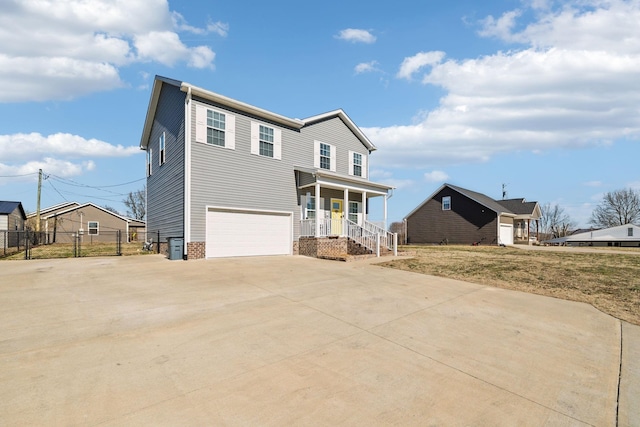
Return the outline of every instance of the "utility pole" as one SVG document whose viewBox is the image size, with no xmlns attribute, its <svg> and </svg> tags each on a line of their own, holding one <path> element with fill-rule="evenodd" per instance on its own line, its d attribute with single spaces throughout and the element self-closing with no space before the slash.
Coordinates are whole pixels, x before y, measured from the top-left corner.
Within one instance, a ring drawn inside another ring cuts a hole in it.
<svg viewBox="0 0 640 427">
<path fill-rule="evenodd" d="M 40 202 L 41 196 L 42 174 L 42 169 L 39 169 L 38 181 L 37 194 L 36 217 L 36 224 L 35 226 L 36 232 L 40 232 Z"/>
</svg>

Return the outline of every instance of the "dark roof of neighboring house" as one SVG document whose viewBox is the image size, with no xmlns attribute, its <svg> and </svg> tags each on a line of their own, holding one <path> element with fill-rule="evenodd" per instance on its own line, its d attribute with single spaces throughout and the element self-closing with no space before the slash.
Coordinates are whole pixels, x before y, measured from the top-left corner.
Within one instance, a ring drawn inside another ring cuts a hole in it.
<svg viewBox="0 0 640 427">
<path fill-rule="evenodd" d="M 6 215 L 11 214 L 18 207 L 22 215 L 23 219 L 26 219 L 26 215 L 21 203 L 22 202 L 6 201 L 0 201 L 0 214 L 4 214 Z"/>
<path fill-rule="evenodd" d="M 484 194 L 473 191 L 449 184 L 443 184 L 449 187 L 471 199 L 481 204 L 498 213 L 516 213 L 511 211 L 507 208 L 488 196 L 484 195 Z"/>
<path fill-rule="evenodd" d="M 517 199 L 512 199 L 498 200 L 497 203 L 498 203 L 506 208 L 510 211 L 516 214 L 532 214 L 538 202 L 526 202 L 524 198 L 519 198 Z"/>
</svg>

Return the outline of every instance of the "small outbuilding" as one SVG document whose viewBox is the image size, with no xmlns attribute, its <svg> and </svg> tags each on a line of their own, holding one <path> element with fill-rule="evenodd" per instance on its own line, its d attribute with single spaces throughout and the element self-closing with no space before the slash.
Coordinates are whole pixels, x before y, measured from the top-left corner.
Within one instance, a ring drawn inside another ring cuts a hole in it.
<svg viewBox="0 0 640 427">
<path fill-rule="evenodd" d="M 20 232 L 24 231 L 25 225 L 26 215 L 21 202 L 11 201 L 0 201 L 0 251 L 9 247 L 13 247 L 17 246 L 20 239 Z"/>
</svg>

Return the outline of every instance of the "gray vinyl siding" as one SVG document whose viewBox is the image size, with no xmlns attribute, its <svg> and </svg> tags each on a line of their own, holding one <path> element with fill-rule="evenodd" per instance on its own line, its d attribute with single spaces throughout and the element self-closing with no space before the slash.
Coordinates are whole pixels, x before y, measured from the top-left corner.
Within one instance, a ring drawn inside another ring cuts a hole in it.
<svg viewBox="0 0 640 427">
<path fill-rule="evenodd" d="M 299 191 L 297 189 L 295 167 L 314 168 L 314 139 L 336 146 L 337 173 L 347 176 L 349 169 L 348 151 L 357 151 L 368 157 L 368 150 L 339 118 L 330 119 L 296 130 L 258 119 L 194 98 L 191 107 L 191 211 L 191 241 L 206 241 L 206 206 L 227 207 L 288 212 L 293 213 L 294 239 L 299 237 L 299 222 L 301 214 Z M 196 142 L 195 108 L 196 102 L 235 116 L 235 150 Z M 251 120 L 282 130 L 282 156 L 281 160 L 251 154 Z M 344 193 L 338 192 L 337 198 L 342 198 Z"/>
<path fill-rule="evenodd" d="M 481 242 L 481 244 L 496 244 L 498 222 L 497 213 L 483 205 L 449 188 L 445 187 L 411 215 L 407 219 L 407 229 L 408 243 L 412 244 L 425 243 L 440 243 L 445 241 L 451 244 L 470 244 L 474 242 Z M 451 210 L 443 211 L 441 201 L 444 196 L 451 196 Z"/>
<path fill-rule="evenodd" d="M 368 164 L 368 150 L 339 117 L 335 117 L 330 119 L 309 125 L 301 129 L 301 134 L 312 143 L 316 140 L 336 146 L 337 150 L 336 161 L 336 173 L 348 176 L 349 172 L 349 151 L 353 151 L 362 154 L 363 157 L 367 158 L 367 166 Z M 310 152 L 303 153 L 305 163 L 296 166 L 314 167 L 314 154 L 312 145 Z"/>
<path fill-rule="evenodd" d="M 184 148 L 184 121 L 185 111 L 184 107 L 185 95 L 178 87 L 167 84 L 163 84 L 150 136 L 149 146 L 152 150 L 152 175 L 147 178 L 147 231 L 154 234 L 160 230 L 161 241 L 166 241 L 166 237 L 182 237 L 184 233 L 184 200 L 185 176 L 184 169 L 185 157 Z M 165 131 L 165 140 L 166 160 L 163 165 L 159 165 L 159 136 Z"/>
</svg>

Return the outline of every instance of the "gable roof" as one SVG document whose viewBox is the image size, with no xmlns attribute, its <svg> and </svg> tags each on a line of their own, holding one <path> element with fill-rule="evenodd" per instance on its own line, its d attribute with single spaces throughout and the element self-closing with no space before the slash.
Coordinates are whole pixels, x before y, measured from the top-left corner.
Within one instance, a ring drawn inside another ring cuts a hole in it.
<svg viewBox="0 0 640 427">
<path fill-rule="evenodd" d="M 310 117 L 303 120 L 287 117 L 216 93 L 184 82 L 156 75 L 154 82 L 140 142 L 140 148 L 145 150 L 148 143 L 162 87 L 165 84 L 180 88 L 181 91 L 186 92 L 188 98 L 194 95 L 220 105 L 282 125 L 290 128 L 297 129 L 328 119 L 339 117 L 354 134 L 371 152 L 377 149 L 364 134 L 346 114 L 341 108 L 330 112 Z"/>
<path fill-rule="evenodd" d="M 536 213 L 535 211 L 538 206 L 538 202 L 526 202 L 524 198 L 518 198 L 516 199 L 511 199 L 497 200 L 497 204 L 498 203 L 506 208 L 510 211 L 518 215 L 533 215 Z"/>
<path fill-rule="evenodd" d="M 509 209 L 490 197 L 484 194 L 446 183 L 445 183 L 426 199 L 408 214 L 403 218 L 405 219 L 411 216 L 442 190 L 447 187 L 484 206 L 493 211 L 498 215 L 506 215 L 512 217 L 518 216 Z"/>
<path fill-rule="evenodd" d="M 23 219 L 26 219 L 26 215 L 22 205 L 21 202 L 7 201 L 0 201 L 0 214 L 8 215 L 14 212 L 16 208 L 19 208 L 19 210 L 21 214 Z"/>
<path fill-rule="evenodd" d="M 62 215 L 87 207 L 92 207 L 102 211 L 126 222 L 130 222 L 131 220 L 125 217 L 110 211 L 100 206 L 96 205 L 92 203 L 86 203 L 81 205 L 74 202 L 76 206 L 72 206 L 67 209 L 55 212 L 49 215 L 45 216 L 40 215 L 42 219 L 47 219 Z"/>
<path fill-rule="evenodd" d="M 80 204 L 76 202 L 64 202 L 59 204 L 51 206 L 47 208 L 43 209 L 40 210 L 40 214 L 42 218 L 42 216 L 54 211 L 63 209 L 67 209 L 72 206 L 79 206 Z M 32 212 L 27 217 L 29 218 L 37 216 L 37 212 Z"/>
</svg>

